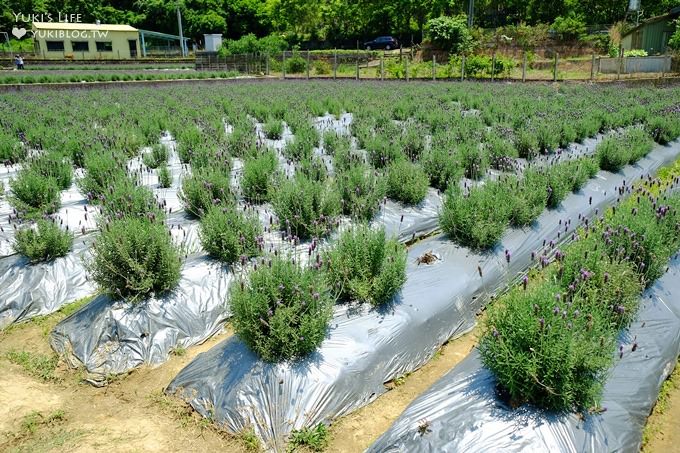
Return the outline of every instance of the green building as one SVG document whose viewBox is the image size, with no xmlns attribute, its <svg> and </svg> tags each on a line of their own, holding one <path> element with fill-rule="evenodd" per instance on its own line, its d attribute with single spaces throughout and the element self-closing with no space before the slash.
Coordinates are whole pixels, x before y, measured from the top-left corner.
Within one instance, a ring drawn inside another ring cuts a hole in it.
<svg viewBox="0 0 680 453">
<path fill-rule="evenodd" d="M 650 55 L 664 54 L 666 52 L 669 40 L 676 28 L 674 20 L 680 16 L 680 6 L 672 9 L 669 13 L 651 18 L 646 20 L 624 34 L 621 43 L 624 50 L 643 49 Z"/>
</svg>

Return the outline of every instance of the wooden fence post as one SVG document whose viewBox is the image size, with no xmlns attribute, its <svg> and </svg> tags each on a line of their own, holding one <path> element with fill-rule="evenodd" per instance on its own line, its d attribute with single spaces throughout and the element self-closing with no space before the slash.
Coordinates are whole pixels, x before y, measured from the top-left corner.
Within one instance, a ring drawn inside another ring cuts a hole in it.
<svg viewBox="0 0 680 453">
<path fill-rule="evenodd" d="M 492 55 L 492 59 L 491 78 L 492 83 L 495 79 L 495 72 L 496 60 L 496 56 L 495 49 Z"/>
<path fill-rule="evenodd" d="M 286 77 L 286 64 L 285 66 L 286 58 L 286 51 L 283 51 L 282 54 L 282 78 L 285 79 Z"/>
<path fill-rule="evenodd" d="M 410 80 L 409 75 L 409 58 L 407 55 L 407 57 L 405 60 L 405 80 L 408 82 Z"/>
<path fill-rule="evenodd" d="M 433 55 L 432 60 L 432 80 L 435 81 L 436 79 L 436 55 Z"/>
<path fill-rule="evenodd" d="M 385 53 L 381 54 L 380 67 L 380 75 L 381 81 L 384 81 L 384 54 Z"/>
<path fill-rule="evenodd" d="M 527 60 L 528 60 L 526 51 L 524 51 L 523 56 L 522 78 L 522 82 L 526 82 L 526 76 L 527 64 Z"/>
<path fill-rule="evenodd" d="M 359 52 L 357 49 L 356 60 L 356 73 L 355 78 L 357 81 L 360 79 L 359 56 Z"/>
<path fill-rule="evenodd" d="M 333 73 L 333 79 L 335 80 L 337 76 L 337 49 L 334 49 L 334 54 Z"/>
<path fill-rule="evenodd" d="M 465 77 L 465 66 L 466 58 L 465 54 L 462 55 L 461 64 L 461 82 L 464 81 Z"/>
<path fill-rule="evenodd" d="M 591 71 L 591 81 L 593 81 L 595 77 L 595 67 L 596 57 L 595 53 L 592 54 Z"/>
<path fill-rule="evenodd" d="M 554 61 L 554 68 L 553 81 L 556 82 L 557 82 L 558 78 L 558 71 L 559 59 L 559 55 L 556 51 Z"/>
<path fill-rule="evenodd" d="M 269 55 L 267 52 L 265 55 L 266 60 L 265 61 L 265 73 L 268 77 L 269 75 Z"/>
</svg>

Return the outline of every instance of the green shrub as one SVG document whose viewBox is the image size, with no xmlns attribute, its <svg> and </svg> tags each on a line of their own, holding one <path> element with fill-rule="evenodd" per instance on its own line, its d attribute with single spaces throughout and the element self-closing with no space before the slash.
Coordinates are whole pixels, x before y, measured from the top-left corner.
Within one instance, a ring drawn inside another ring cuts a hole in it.
<svg viewBox="0 0 680 453">
<path fill-rule="evenodd" d="M 276 154 L 272 150 L 266 149 L 255 157 L 245 161 L 243 166 L 241 184 L 243 195 L 246 200 L 253 203 L 261 203 L 269 200 L 273 177 L 277 169 L 278 161 Z"/>
<path fill-rule="evenodd" d="M 9 184 L 12 192 L 8 198 L 11 204 L 21 215 L 29 217 L 55 213 L 61 204 L 59 188 L 55 179 L 50 177 L 46 177 L 28 168 L 21 170 L 16 178 L 11 180 Z"/>
<path fill-rule="evenodd" d="M 159 187 L 162 188 L 170 188 L 172 184 L 172 174 L 167 165 L 163 165 L 158 169 L 158 173 Z"/>
<path fill-rule="evenodd" d="M 292 140 L 287 142 L 283 150 L 283 154 L 290 159 L 298 161 L 306 160 L 312 158 L 314 147 L 318 146 L 320 137 L 318 132 L 312 125 L 304 125 L 306 126 L 297 129 Z"/>
<path fill-rule="evenodd" d="M 261 254 L 261 249 L 258 240 L 262 233 L 262 227 L 257 216 L 243 213 L 236 207 L 225 207 L 215 206 L 208 209 L 207 213 L 201 218 L 199 234 L 203 247 L 212 257 L 229 264 L 234 263 L 242 257 L 248 258 Z"/>
<path fill-rule="evenodd" d="M 145 153 L 143 156 L 143 162 L 147 167 L 155 169 L 167 162 L 169 153 L 168 154 L 168 149 L 165 145 L 161 144 L 154 144 L 149 152 Z"/>
<path fill-rule="evenodd" d="M 249 275 L 249 281 L 231 286 L 230 302 L 233 313 L 232 322 L 235 332 L 246 345 L 264 360 L 270 362 L 299 359 L 309 354 L 319 346 L 325 337 L 332 314 L 333 303 L 321 272 L 310 268 L 304 268 L 299 264 L 275 256 L 268 265 L 260 266 Z"/>
<path fill-rule="evenodd" d="M 118 180 L 127 177 L 127 172 L 124 159 L 119 154 L 102 154 L 94 152 L 86 153 L 84 162 L 85 173 L 83 177 L 76 182 L 82 193 L 88 197 L 91 201 L 96 201 L 109 190 L 109 188 L 115 186 Z"/>
<path fill-rule="evenodd" d="M 256 136 L 251 126 L 240 126 L 234 128 L 231 134 L 229 134 L 226 145 L 227 152 L 232 156 L 244 158 L 256 148 Z"/>
<path fill-rule="evenodd" d="M 513 169 L 514 158 L 518 157 L 518 152 L 510 141 L 502 138 L 495 134 L 490 136 L 485 144 L 486 152 L 488 156 L 491 166 L 496 169 L 503 171 L 509 171 Z"/>
<path fill-rule="evenodd" d="M 339 195 L 332 185 L 322 185 L 302 175 L 297 175 L 292 179 L 279 181 L 272 202 L 274 210 L 280 222 L 281 229 L 300 238 L 319 237 L 323 236 L 336 227 L 337 217 L 341 213 L 340 199 Z"/>
<path fill-rule="evenodd" d="M 421 160 L 422 165 L 424 170 L 428 176 L 431 186 L 440 190 L 445 191 L 451 183 L 456 183 L 463 176 L 464 171 L 455 161 L 452 151 L 443 146 L 436 146 L 425 152 Z"/>
<path fill-rule="evenodd" d="M 0 132 L 0 162 L 13 164 L 21 161 L 26 158 L 27 153 L 26 149 L 19 140 L 11 135 Z"/>
<path fill-rule="evenodd" d="M 267 122 L 262 125 L 263 131 L 266 138 L 272 140 L 279 140 L 282 138 L 284 130 L 284 125 L 282 121 L 273 118 L 269 118 Z"/>
<path fill-rule="evenodd" d="M 72 181 L 72 165 L 70 160 L 59 153 L 54 152 L 41 155 L 29 163 L 29 167 L 34 171 L 46 178 L 53 178 L 61 190 L 65 190 L 71 187 Z"/>
<path fill-rule="evenodd" d="M 614 172 L 620 171 L 625 165 L 634 163 L 649 153 L 653 147 L 653 142 L 643 129 L 637 128 L 631 128 L 620 133 L 616 133 L 606 138 L 597 146 L 596 153 L 599 164 L 602 169 Z"/>
<path fill-rule="evenodd" d="M 36 262 L 47 261 L 64 256 L 70 251 L 73 241 L 73 235 L 66 231 L 61 230 L 55 222 L 44 220 L 38 220 L 36 228 L 29 227 L 20 229 L 16 232 L 15 239 L 13 247 L 16 252 L 29 258 L 31 262 Z"/>
<path fill-rule="evenodd" d="M 324 60 L 322 60 L 318 59 L 314 61 L 312 65 L 314 73 L 318 75 L 326 75 L 330 74 L 332 69 L 331 64 Z"/>
<path fill-rule="evenodd" d="M 532 170 L 527 170 L 522 178 L 518 180 L 511 178 L 505 182 L 506 190 L 512 191 L 506 199 L 510 202 L 511 210 L 509 219 L 511 226 L 523 227 L 532 223 L 542 212 L 545 209 L 548 198 L 547 185 L 547 179 L 543 173 Z"/>
<path fill-rule="evenodd" d="M 489 165 L 488 156 L 485 149 L 477 143 L 464 143 L 457 149 L 456 156 L 460 166 L 463 169 L 465 177 L 472 179 L 479 179 L 483 177 Z"/>
<path fill-rule="evenodd" d="M 544 169 L 547 180 L 547 194 L 548 192 L 547 207 L 552 209 L 557 208 L 564 199 L 572 191 L 572 182 L 570 181 L 571 173 L 567 167 L 558 165 L 554 165 Z"/>
<path fill-rule="evenodd" d="M 584 18 L 581 14 L 576 14 L 572 11 L 568 16 L 560 16 L 556 17 L 551 29 L 563 40 L 571 40 L 580 38 L 586 31 L 586 23 Z"/>
<path fill-rule="evenodd" d="M 470 50 L 473 44 L 473 40 L 467 25 L 467 19 L 465 15 L 451 16 L 442 16 L 431 19 L 427 22 L 428 36 L 432 42 L 437 45 L 440 49 L 446 50 L 454 54 L 466 52 Z"/>
<path fill-rule="evenodd" d="M 150 217 L 159 220 L 164 220 L 164 213 L 150 188 L 139 186 L 129 178 L 121 178 L 115 184 L 100 200 L 103 215 L 110 219 L 119 219 L 125 217 L 141 218 Z"/>
<path fill-rule="evenodd" d="M 660 144 L 665 145 L 677 139 L 680 135 L 680 121 L 677 114 L 672 114 L 670 115 L 656 115 L 649 118 L 646 123 L 645 127 L 648 132 L 654 141 Z"/>
<path fill-rule="evenodd" d="M 362 164 L 355 164 L 336 175 L 336 180 L 341 199 L 342 212 L 356 219 L 366 221 L 371 220 L 377 211 L 386 194 L 387 186 L 385 177 L 373 170 L 369 166 Z"/>
<path fill-rule="evenodd" d="M 485 322 L 486 330 L 479 347 L 484 365 L 493 372 L 501 388 L 506 392 L 513 407 L 529 402 L 543 408 L 558 410 L 586 409 L 596 402 L 606 379 L 615 340 L 601 310 L 581 311 L 592 304 L 584 300 L 587 295 L 575 295 L 568 304 L 556 299 L 558 295 L 562 295 L 562 287 L 547 283 L 523 290 L 520 286 L 514 289 L 487 310 L 488 316 Z"/>
<path fill-rule="evenodd" d="M 453 239 L 466 246 L 474 248 L 485 249 L 491 247 L 497 243 L 508 224 L 513 203 L 508 198 L 507 192 L 501 182 L 490 182 L 482 187 L 472 187 L 468 194 L 456 184 L 451 185 L 445 194 L 445 198 L 439 218 L 439 223 L 443 231 Z"/>
<path fill-rule="evenodd" d="M 390 301 L 406 281 L 406 248 L 394 239 L 387 240 L 383 229 L 373 231 L 369 226 L 362 225 L 346 231 L 341 234 L 334 247 L 324 255 L 328 285 L 340 300 L 351 302 L 356 301 L 369 303 L 374 306 L 379 306 Z"/>
<path fill-rule="evenodd" d="M 425 198 L 428 188 L 428 177 L 420 166 L 404 159 L 389 165 L 387 172 L 387 196 L 395 200 L 400 201 L 406 204 L 413 205 L 420 203 Z"/>
<path fill-rule="evenodd" d="M 285 63 L 285 69 L 287 74 L 298 74 L 306 72 L 307 68 L 307 61 L 302 57 L 298 54 L 295 54 L 291 57 L 286 58 Z"/>
<path fill-rule="evenodd" d="M 229 205 L 234 201 L 234 197 L 231 191 L 231 179 L 230 174 L 218 169 L 202 168 L 195 171 L 189 176 L 184 178 L 181 191 L 178 196 L 183 203 L 186 210 L 195 216 L 200 217 L 204 215 L 208 208 L 214 205 Z"/>
<path fill-rule="evenodd" d="M 93 280 L 105 290 L 116 296 L 124 298 L 134 303 L 143 298 L 152 294 L 159 294 L 173 289 L 179 281 L 181 261 L 179 248 L 174 245 L 165 225 L 142 218 L 129 217 L 119 220 L 115 220 L 105 224 L 99 236 L 92 246 L 92 258 L 86 264 Z"/>
<path fill-rule="evenodd" d="M 524 128 L 521 128 L 515 132 L 515 148 L 517 149 L 519 157 L 531 160 L 537 156 L 539 152 L 539 143 L 536 134 L 531 131 Z"/>
</svg>

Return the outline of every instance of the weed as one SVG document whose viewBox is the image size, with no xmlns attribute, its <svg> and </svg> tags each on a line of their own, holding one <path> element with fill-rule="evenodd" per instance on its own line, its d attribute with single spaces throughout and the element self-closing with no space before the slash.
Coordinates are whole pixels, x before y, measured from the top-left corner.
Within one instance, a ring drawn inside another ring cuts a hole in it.
<svg viewBox="0 0 680 453">
<path fill-rule="evenodd" d="M 55 355 L 47 355 L 26 351 L 16 351 L 12 350 L 5 355 L 10 362 L 20 366 L 31 376 L 47 382 L 55 382 L 59 380 L 55 373 L 59 358 Z"/>
<path fill-rule="evenodd" d="M 292 431 L 289 440 L 290 452 L 300 447 L 305 447 L 316 452 L 321 452 L 327 447 L 330 441 L 330 433 L 327 427 L 322 422 L 312 428 L 304 428 Z"/>
</svg>

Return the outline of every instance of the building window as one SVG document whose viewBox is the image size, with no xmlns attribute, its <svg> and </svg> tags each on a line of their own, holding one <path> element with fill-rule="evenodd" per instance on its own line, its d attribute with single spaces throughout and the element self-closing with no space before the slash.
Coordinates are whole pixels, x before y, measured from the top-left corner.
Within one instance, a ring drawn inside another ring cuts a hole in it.
<svg viewBox="0 0 680 453">
<path fill-rule="evenodd" d="M 63 52 L 64 50 L 64 42 L 62 41 L 46 41 L 46 43 L 47 51 L 54 52 Z"/>
<path fill-rule="evenodd" d="M 81 52 L 89 52 L 89 42 L 85 41 L 72 41 L 71 43 L 73 52 L 74 51 Z"/>
<path fill-rule="evenodd" d="M 96 47 L 98 52 L 112 52 L 112 42 L 108 41 L 110 42 L 96 42 Z"/>
</svg>

